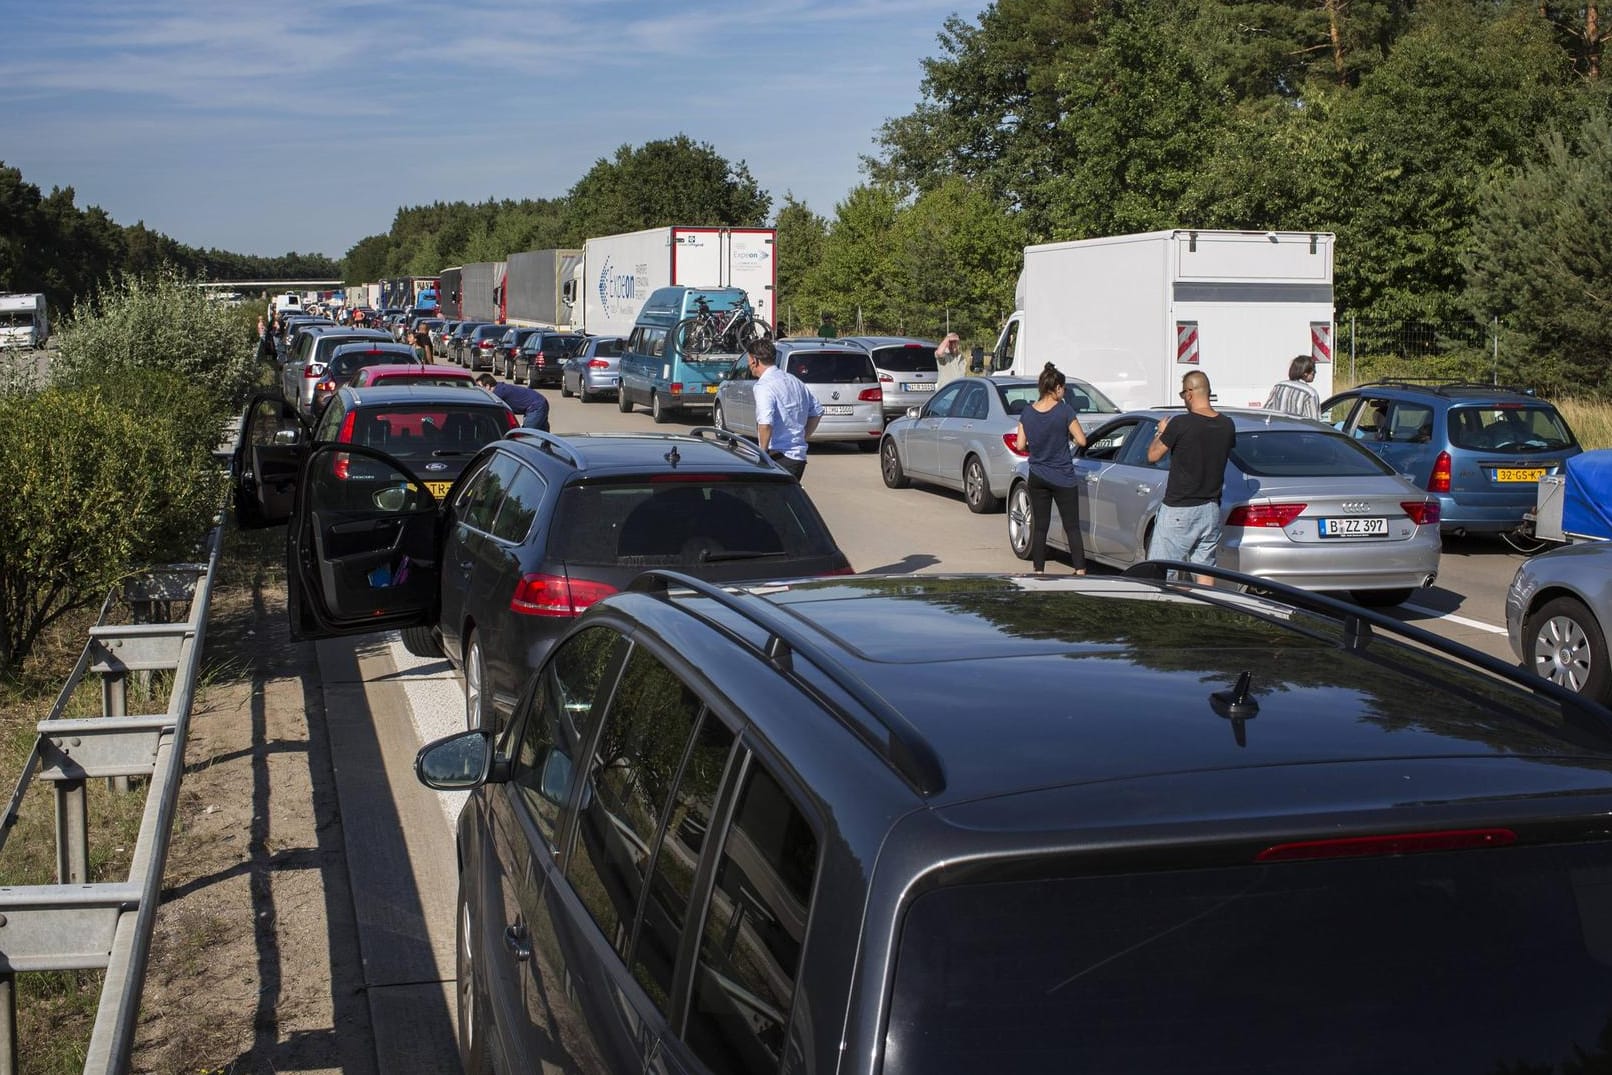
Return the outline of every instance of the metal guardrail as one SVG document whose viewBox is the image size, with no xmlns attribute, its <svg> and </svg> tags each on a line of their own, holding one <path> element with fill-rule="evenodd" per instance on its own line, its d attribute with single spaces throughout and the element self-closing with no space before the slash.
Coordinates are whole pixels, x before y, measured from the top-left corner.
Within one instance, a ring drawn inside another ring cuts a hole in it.
<svg viewBox="0 0 1612 1075">
<path fill-rule="evenodd" d="M 179 623 L 106 624 L 116 594 L 108 594 L 84 649 L 47 717 L 39 722 L 37 739 L 0 822 L 0 851 L 18 822 L 24 796 L 36 778 L 50 784 L 55 800 L 56 884 L 0 887 L 0 1075 L 15 1075 L 18 1069 L 16 975 L 36 971 L 104 970 L 102 989 L 84 1066 L 85 1075 L 110 1075 L 128 1070 L 184 764 L 185 750 L 213 586 L 222 549 L 224 528 L 221 521 L 207 536 L 205 563 L 173 565 L 126 586 L 124 596 L 138 612 L 159 602 L 189 600 L 188 619 Z M 125 881 L 90 882 L 87 780 L 109 778 L 115 791 L 129 791 L 131 777 L 146 781 L 144 810 Z M 157 671 L 173 674 L 167 709 L 161 714 L 127 714 L 128 681 Z M 76 689 L 92 674 L 101 678 L 103 715 L 87 719 L 63 716 Z"/>
</svg>

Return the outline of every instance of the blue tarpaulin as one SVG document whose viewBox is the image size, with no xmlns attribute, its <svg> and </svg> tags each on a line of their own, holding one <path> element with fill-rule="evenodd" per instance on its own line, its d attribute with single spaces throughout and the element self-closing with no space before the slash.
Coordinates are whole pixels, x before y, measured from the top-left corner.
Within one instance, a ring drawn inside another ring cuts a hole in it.
<svg viewBox="0 0 1612 1075">
<path fill-rule="evenodd" d="M 1612 539 L 1612 448 L 1581 453 L 1566 460 L 1565 468 L 1566 474 L 1562 511 L 1562 529 L 1565 534 L 1585 536 L 1600 539 Z"/>
</svg>

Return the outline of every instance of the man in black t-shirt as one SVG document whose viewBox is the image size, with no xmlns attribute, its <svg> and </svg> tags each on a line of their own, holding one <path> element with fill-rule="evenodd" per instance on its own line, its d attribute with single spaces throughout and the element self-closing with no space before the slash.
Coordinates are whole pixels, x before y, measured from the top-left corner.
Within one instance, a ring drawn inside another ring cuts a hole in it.
<svg viewBox="0 0 1612 1075">
<path fill-rule="evenodd" d="M 1211 408 L 1209 379 L 1202 371 L 1195 370 L 1184 375 L 1180 395 L 1187 407 L 1186 413 L 1160 420 L 1146 456 L 1150 462 L 1157 462 L 1169 453 L 1171 460 L 1165 494 L 1148 549 L 1148 559 L 1166 559 L 1213 565 L 1220 536 L 1220 500 L 1226 463 L 1236 438 L 1232 420 Z M 1213 585 L 1213 577 L 1197 574 L 1196 581 L 1202 585 Z"/>
</svg>

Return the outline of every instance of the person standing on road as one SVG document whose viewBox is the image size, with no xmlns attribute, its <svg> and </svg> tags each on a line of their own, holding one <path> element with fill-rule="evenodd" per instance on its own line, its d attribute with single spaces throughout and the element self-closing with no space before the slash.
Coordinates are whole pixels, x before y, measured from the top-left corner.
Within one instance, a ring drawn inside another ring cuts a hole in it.
<svg viewBox="0 0 1612 1075">
<path fill-rule="evenodd" d="M 523 418 L 521 426 L 550 432 L 548 400 L 539 392 L 525 386 L 498 382 L 492 374 L 484 373 L 476 377 L 476 383 L 508 406 L 512 412 Z"/>
<path fill-rule="evenodd" d="M 1225 467 L 1235 441 L 1235 427 L 1231 419 L 1214 410 L 1210 402 L 1210 383 L 1203 371 L 1195 370 L 1184 375 L 1180 395 L 1188 408 L 1184 414 L 1160 419 L 1146 455 L 1150 463 L 1156 463 L 1168 454 L 1171 458 L 1165 494 L 1148 549 L 1148 559 L 1184 560 L 1192 563 L 1213 565 L 1221 533 L 1220 503 Z M 1195 575 L 1198 584 L 1213 585 L 1212 576 Z"/>
<path fill-rule="evenodd" d="M 934 352 L 937 371 L 936 390 L 953 380 L 966 375 L 967 371 L 967 359 L 961 348 L 960 338 L 956 332 L 948 332 Z"/>
<path fill-rule="evenodd" d="M 802 478 L 806 466 L 807 442 L 819 424 L 823 411 L 822 405 L 798 378 L 776 367 L 776 349 L 772 340 L 753 341 L 747 348 L 750 372 L 757 378 L 754 394 L 758 444 L 761 450 L 798 480 Z"/>
<path fill-rule="evenodd" d="M 823 338 L 836 338 L 839 334 L 834 316 L 826 312 L 818 325 L 816 335 Z"/>
<path fill-rule="evenodd" d="M 1319 419 L 1319 392 L 1312 386 L 1317 372 L 1314 360 L 1310 355 L 1297 355 L 1290 364 L 1287 380 L 1279 382 L 1272 388 L 1264 405 L 1264 409 L 1303 418 Z"/>
<path fill-rule="evenodd" d="M 1031 549 L 1033 570 L 1039 574 L 1045 571 L 1046 537 L 1050 527 L 1052 505 L 1057 504 L 1064 529 L 1075 575 L 1087 574 L 1079 525 L 1078 478 L 1069 447 L 1070 440 L 1084 448 L 1087 441 L 1075 410 L 1065 399 L 1066 379 L 1049 361 L 1038 377 L 1039 398 L 1020 413 L 1016 434 L 1017 451 L 1029 454 L 1029 493 L 1032 509 Z"/>
</svg>

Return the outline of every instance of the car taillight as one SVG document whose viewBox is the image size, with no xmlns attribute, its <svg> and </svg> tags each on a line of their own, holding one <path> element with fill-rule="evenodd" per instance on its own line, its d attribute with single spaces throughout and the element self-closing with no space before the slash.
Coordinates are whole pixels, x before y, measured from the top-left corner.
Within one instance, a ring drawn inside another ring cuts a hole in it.
<svg viewBox="0 0 1612 1075">
<path fill-rule="evenodd" d="M 324 392 L 333 392 L 337 386 L 332 379 L 319 382 L 316 386 L 316 390 Z"/>
<path fill-rule="evenodd" d="M 683 390 L 683 384 L 675 382 L 668 385 L 669 393 L 673 395 L 680 395 Z"/>
<path fill-rule="evenodd" d="M 512 411 L 508 411 L 505 416 L 506 417 L 508 428 L 514 428 L 519 424 L 517 417 Z"/>
<path fill-rule="evenodd" d="M 1441 509 L 1439 501 L 1429 501 L 1402 502 L 1402 507 L 1411 520 L 1418 525 L 1427 525 L 1438 524 L 1441 519 Z"/>
<path fill-rule="evenodd" d="M 306 379 L 318 378 L 320 371 L 312 365 L 304 366 L 302 376 Z"/>
<path fill-rule="evenodd" d="M 1451 457 L 1447 451 L 1441 451 L 1434 462 L 1427 487 L 1428 491 L 1438 493 L 1449 493 L 1451 486 Z"/>
<path fill-rule="evenodd" d="M 596 358 L 588 362 L 589 369 L 606 369 L 609 365 L 607 360 Z"/>
<path fill-rule="evenodd" d="M 345 416 L 336 440 L 341 443 L 351 443 L 356 421 L 356 412 L 351 411 Z"/>
<path fill-rule="evenodd" d="M 532 360 L 535 365 L 542 366 L 546 364 L 545 352 L 539 351 L 534 354 Z"/>
<path fill-rule="evenodd" d="M 349 479 L 351 457 L 345 453 L 334 456 L 332 470 L 334 477 L 338 480 L 345 480 Z"/>
<path fill-rule="evenodd" d="M 1516 833 L 1510 829 L 1494 828 L 1338 838 L 1280 844 L 1265 849 L 1256 856 L 1256 861 L 1266 862 L 1367 857 L 1504 847 L 1516 844 Z"/>
<path fill-rule="evenodd" d="M 1021 451 L 1017 445 L 1017 431 L 1009 433 L 1003 433 L 1002 439 L 1005 446 L 1010 452 L 1016 456 L 1023 458 L 1027 458 L 1029 454 L 1028 450 Z"/>
<path fill-rule="evenodd" d="M 511 611 L 518 614 L 554 617 L 573 617 L 592 604 L 616 592 L 616 588 L 604 583 L 587 580 L 571 580 L 566 576 L 537 573 L 523 575 L 519 581 L 510 602 Z"/>
<path fill-rule="evenodd" d="M 881 388 L 877 387 L 862 390 L 859 394 L 858 400 L 862 402 L 882 402 L 883 393 Z"/>
<path fill-rule="evenodd" d="M 1226 521 L 1225 526 L 1261 528 L 1281 528 L 1287 526 L 1302 513 L 1306 506 L 1302 503 L 1288 503 L 1284 504 L 1254 505 L 1243 505 L 1233 509 Z"/>
<path fill-rule="evenodd" d="M 878 378 L 881 383 L 894 383 L 894 377 L 887 373 L 880 373 Z"/>
</svg>

